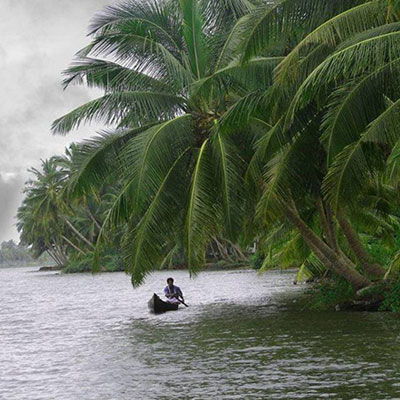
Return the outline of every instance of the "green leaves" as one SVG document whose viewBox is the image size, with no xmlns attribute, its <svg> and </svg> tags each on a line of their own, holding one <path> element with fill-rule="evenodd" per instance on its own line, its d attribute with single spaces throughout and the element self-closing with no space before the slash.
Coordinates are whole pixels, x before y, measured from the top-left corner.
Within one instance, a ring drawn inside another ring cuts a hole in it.
<svg viewBox="0 0 400 400">
<path fill-rule="evenodd" d="M 213 234 L 217 233 L 218 229 L 218 222 L 220 218 L 215 202 L 216 195 L 215 192 L 216 188 L 214 184 L 214 167 L 209 140 L 207 138 L 202 145 L 197 155 L 192 177 L 190 188 L 190 192 L 186 208 L 185 241 L 187 264 L 189 271 L 194 272 L 205 263 L 205 248 Z"/>
<path fill-rule="evenodd" d="M 155 268 L 163 266 L 164 256 L 174 247 L 176 238 L 176 232 L 180 218 L 180 211 L 183 205 L 183 198 L 182 194 L 186 180 L 184 171 L 189 151 L 185 150 L 173 163 L 158 187 L 157 191 L 151 199 L 147 209 L 139 221 L 132 215 L 131 220 L 128 224 L 128 231 L 124 238 L 123 247 L 124 258 L 126 269 L 132 276 L 132 282 L 135 286 L 141 283 L 146 275 Z"/>
<path fill-rule="evenodd" d="M 216 160 L 217 184 L 220 189 L 222 207 L 222 211 L 224 219 L 224 230 L 229 238 L 236 241 L 242 225 L 244 197 L 242 177 L 240 173 L 243 169 L 241 161 L 237 154 L 238 151 L 230 141 L 228 136 L 218 131 L 213 138 L 211 144 L 213 151 L 213 155 Z"/>
<path fill-rule="evenodd" d="M 74 170 L 69 180 L 69 184 L 73 195 L 78 197 L 90 193 L 93 189 L 101 187 L 107 179 L 113 176 L 117 179 L 117 173 L 120 166 L 119 153 L 129 139 L 150 128 L 148 126 L 131 130 L 119 132 L 102 132 L 98 136 L 88 140 L 80 144 L 73 164 Z"/>
<path fill-rule="evenodd" d="M 123 187 L 114 203 L 110 209 L 108 220 L 116 226 L 122 221 L 140 217 L 148 206 L 150 200 L 156 193 L 175 160 L 189 147 L 193 139 L 192 120 L 190 115 L 184 115 L 152 127 L 138 134 L 126 144 L 121 155 L 122 168 L 120 172 L 122 177 Z"/>
<path fill-rule="evenodd" d="M 180 4 L 183 15 L 183 32 L 189 56 L 190 67 L 194 76 L 198 79 L 202 78 L 205 72 L 207 59 L 207 50 L 205 36 L 203 32 L 203 24 L 201 12 L 197 0 L 180 0 Z"/>
<path fill-rule="evenodd" d="M 184 99 L 174 95 L 162 93 L 138 91 L 132 92 L 120 92 L 109 94 L 89 102 L 53 122 L 52 129 L 53 133 L 65 134 L 75 128 L 78 128 L 83 121 L 88 122 L 95 121 L 104 123 L 108 125 L 116 124 L 122 120 L 128 113 L 134 112 L 140 121 L 149 123 L 150 122 L 159 121 L 162 117 L 167 118 L 172 116 L 176 113 L 184 108 Z M 132 126 L 137 126 L 137 120 L 132 120 Z"/>
<path fill-rule="evenodd" d="M 375 158 L 375 165 L 379 159 L 383 160 L 382 151 L 385 144 L 391 149 L 400 138 L 400 134 L 398 128 L 400 121 L 400 99 L 394 103 L 384 112 L 371 123 L 368 128 L 361 136 L 358 140 L 347 146 L 344 149 L 335 159 L 325 179 L 323 189 L 327 198 L 335 209 L 340 205 L 340 201 L 344 199 L 351 203 L 351 196 L 355 196 L 363 187 L 365 181 L 371 174 L 374 169 L 374 164 L 371 157 Z"/>
<path fill-rule="evenodd" d="M 263 12 L 258 12 L 254 14 L 255 16 L 248 25 L 247 33 L 244 36 L 244 41 L 242 45 L 243 59 L 247 60 L 254 56 L 259 54 L 277 43 L 286 41 L 290 45 L 290 41 L 295 41 L 301 38 L 303 34 L 309 32 L 325 21 L 332 17 L 339 12 L 358 4 L 362 3 L 362 1 L 345 1 L 341 0 L 333 2 L 314 0 L 283 0 L 273 7 L 266 7 Z"/>
<path fill-rule="evenodd" d="M 201 93 L 205 96 L 216 88 L 222 88 L 225 92 L 230 89 L 240 94 L 252 91 L 257 91 L 267 90 L 272 83 L 273 79 L 273 72 L 275 68 L 282 59 L 282 57 L 262 57 L 254 59 L 243 65 L 237 62 L 233 62 L 226 67 L 221 69 L 206 77 L 197 81 L 193 85 L 193 94 Z"/>
<path fill-rule="evenodd" d="M 322 126 L 324 130 L 321 140 L 327 151 L 327 163 L 329 165 L 336 154 L 353 141 L 358 139 L 370 122 L 386 109 L 386 104 L 383 92 L 392 94 L 393 90 L 399 85 L 400 60 L 396 59 L 362 78 L 354 81 L 352 80 L 335 90 L 331 98 Z"/>
<path fill-rule="evenodd" d="M 332 82 L 342 79 L 352 79 L 364 73 L 378 68 L 400 57 L 400 30 L 394 32 L 384 33 L 361 41 L 334 53 L 318 66 L 307 78 L 303 83 L 297 92 L 292 102 L 287 115 L 286 120 L 289 125 L 292 120 L 295 113 L 311 101 L 323 87 Z"/>
<path fill-rule="evenodd" d="M 86 57 L 81 57 L 73 63 L 63 74 L 67 76 L 63 82 L 64 89 L 73 84 L 81 84 L 85 83 L 88 87 L 96 87 L 103 89 L 107 92 L 118 91 L 145 91 L 166 92 L 173 93 L 172 89 L 167 83 L 162 75 L 156 78 L 136 70 L 128 68 L 113 62 Z"/>
<path fill-rule="evenodd" d="M 388 0 L 373 0 L 346 10 L 323 23 L 299 42 L 280 65 L 278 70 L 277 79 L 282 83 L 288 80 L 293 75 L 300 60 L 302 52 L 309 52 L 317 45 L 323 44 L 329 47 L 334 48 L 340 43 L 358 33 L 386 23 L 387 21 L 387 12 Z"/>
</svg>

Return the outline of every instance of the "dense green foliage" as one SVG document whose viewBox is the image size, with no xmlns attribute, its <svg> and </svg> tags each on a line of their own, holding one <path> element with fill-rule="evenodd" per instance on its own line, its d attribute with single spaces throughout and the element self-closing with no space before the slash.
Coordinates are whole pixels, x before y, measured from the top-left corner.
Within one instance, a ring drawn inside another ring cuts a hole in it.
<svg viewBox="0 0 400 400">
<path fill-rule="evenodd" d="M 327 281 L 318 283 L 312 290 L 311 288 L 312 300 L 310 306 L 311 309 L 322 310 L 334 310 L 338 306 L 345 304 L 353 299 L 355 293 L 354 290 L 348 282 L 342 278 L 335 277 L 335 278 Z"/>
<path fill-rule="evenodd" d="M 400 5 L 398 0 L 292 0 L 272 1 L 154 0 L 147 2 L 131 0 L 107 8 L 94 18 L 91 27 L 91 43 L 79 52 L 75 61 L 65 72 L 64 85 L 83 84 L 104 90 L 103 96 L 81 106 L 54 122 L 53 133 L 65 134 L 81 124 L 97 120 L 111 127 L 96 137 L 76 146 L 63 162 L 48 159 L 43 166 L 45 173 L 36 172 L 36 181 L 28 186 L 26 199 L 20 211 L 22 238 L 39 253 L 43 250 L 67 256 L 77 251 L 86 259 L 93 253 L 95 268 L 100 269 L 105 247 L 121 251 L 121 260 L 134 285 L 139 284 L 149 272 L 178 258 L 193 273 L 206 263 L 209 254 L 246 259 L 242 250 L 258 242 L 256 265 L 263 259 L 261 271 L 277 266 L 299 268 L 297 281 L 326 276 L 343 281 L 355 292 L 379 281 L 398 278 L 400 262 L 396 237 L 400 229 L 398 206 L 400 95 Z M 61 236 L 69 230 L 69 243 Z M 327 297 L 338 297 L 327 289 Z"/>
<path fill-rule="evenodd" d="M 55 156 L 48 160 L 42 161 L 42 170 L 32 168 L 30 172 L 35 176 L 26 183 L 25 198 L 18 212 L 18 228 L 21 234 L 21 243 L 30 246 L 33 257 L 38 258 L 46 254 L 59 266 L 66 267 L 71 257 L 76 261 L 80 256 L 87 269 L 93 262 L 93 256 L 96 242 L 110 202 L 113 198 L 113 187 L 104 182 L 98 191 L 92 192 L 90 196 L 83 196 L 76 200 L 71 199 L 70 195 L 71 185 L 75 172 L 74 168 L 77 156 L 77 145 L 71 145 L 64 156 Z M 116 245 L 111 252 L 115 257 L 118 253 L 118 240 L 119 236 L 115 234 L 111 242 Z M 106 251 L 105 255 L 110 255 L 110 251 L 104 247 L 99 252 L 100 256 Z"/>
<path fill-rule="evenodd" d="M 400 312 L 400 282 L 398 281 L 397 281 L 393 283 L 389 289 L 385 291 L 384 299 L 379 310 L 386 311 Z"/>
</svg>

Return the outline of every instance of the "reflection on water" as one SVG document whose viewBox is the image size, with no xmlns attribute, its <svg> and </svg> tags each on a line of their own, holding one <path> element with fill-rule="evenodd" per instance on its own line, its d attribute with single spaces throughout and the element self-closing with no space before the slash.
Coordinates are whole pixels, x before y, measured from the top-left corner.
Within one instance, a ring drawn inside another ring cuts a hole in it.
<svg viewBox="0 0 400 400">
<path fill-rule="evenodd" d="M 176 283 L 183 289 L 189 308 L 156 316 L 147 311 L 147 302 L 154 290 L 160 294 L 170 272 L 154 273 L 139 289 L 132 289 L 129 278 L 123 273 L 93 275 L 59 275 L 52 273 L 32 273 L 32 268 L 0 269 L 0 399 L 165 399 L 169 398 L 182 399 L 391 399 L 400 398 L 400 348 L 398 315 L 385 313 L 327 313 L 304 311 L 295 301 L 301 288 L 292 285 L 293 273 L 272 272 L 259 276 L 253 271 L 206 272 L 192 281 L 184 271 L 173 272 Z"/>
</svg>

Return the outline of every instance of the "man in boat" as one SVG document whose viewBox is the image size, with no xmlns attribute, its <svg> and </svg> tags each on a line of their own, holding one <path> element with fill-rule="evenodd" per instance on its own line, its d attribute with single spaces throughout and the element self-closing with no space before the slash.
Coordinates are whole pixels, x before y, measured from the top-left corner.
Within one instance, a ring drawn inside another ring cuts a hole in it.
<svg viewBox="0 0 400 400">
<path fill-rule="evenodd" d="M 170 277 L 170 278 L 167 279 L 167 284 L 168 284 L 164 289 L 164 293 L 167 298 L 167 302 L 171 303 L 172 304 L 177 304 L 183 302 L 184 302 L 183 294 L 180 288 L 179 287 L 174 285 L 174 279 Z M 178 299 L 181 298 L 181 301 Z"/>
</svg>

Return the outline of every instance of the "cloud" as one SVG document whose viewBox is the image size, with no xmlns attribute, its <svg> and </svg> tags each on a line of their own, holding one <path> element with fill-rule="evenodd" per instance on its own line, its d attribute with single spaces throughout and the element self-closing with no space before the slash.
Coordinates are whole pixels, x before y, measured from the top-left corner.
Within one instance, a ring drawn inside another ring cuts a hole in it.
<svg viewBox="0 0 400 400">
<path fill-rule="evenodd" d="M 86 36 L 88 24 L 93 15 L 106 5 L 118 3 L 114 0 L 0 0 L 0 13 L 2 20 L 0 27 L 0 68 L 3 77 L 0 84 L 0 161 L 0 183 L 1 235 L 8 234 L 15 239 L 16 231 L 12 226 L 15 213 L 22 198 L 21 192 L 24 182 L 28 177 L 26 170 L 32 166 L 38 167 L 41 160 L 62 152 L 69 143 L 93 135 L 98 127 L 86 127 L 66 137 L 50 135 L 51 122 L 92 98 L 99 96 L 99 92 L 89 90 L 83 87 L 73 87 L 64 92 L 61 86 L 62 72 L 72 60 L 75 53 L 89 42 Z"/>
</svg>

